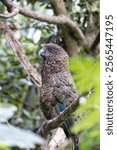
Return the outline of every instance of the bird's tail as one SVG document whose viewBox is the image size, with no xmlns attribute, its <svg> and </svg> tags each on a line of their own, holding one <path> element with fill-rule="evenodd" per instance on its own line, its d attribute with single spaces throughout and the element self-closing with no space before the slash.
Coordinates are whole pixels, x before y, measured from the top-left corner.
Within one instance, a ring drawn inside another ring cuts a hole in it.
<svg viewBox="0 0 117 150">
<path fill-rule="evenodd" d="M 65 133 L 67 138 L 71 138 L 73 142 L 72 150 L 79 150 L 79 140 L 78 136 L 72 133 L 71 133 L 70 129 L 71 127 L 74 123 L 74 119 L 72 117 L 68 117 L 63 123 L 61 126 L 63 129 Z M 67 107 L 66 105 L 61 103 L 57 103 L 55 106 L 56 111 L 58 114 L 62 111 Z"/>
<path fill-rule="evenodd" d="M 79 150 L 79 142 L 78 137 L 75 136 L 77 135 L 72 135 L 71 140 L 72 138 L 73 143 L 72 148 L 72 150 Z"/>
<path fill-rule="evenodd" d="M 62 127 L 65 133 L 67 138 L 71 138 L 73 144 L 72 145 L 72 150 L 79 150 L 79 139 L 78 135 L 76 135 L 70 132 L 70 128 L 68 131 L 68 127 L 66 130 L 66 124 L 68 123 L 65 123 L 66 121 L 62 124 L 61 128 Z"/>
</svg>

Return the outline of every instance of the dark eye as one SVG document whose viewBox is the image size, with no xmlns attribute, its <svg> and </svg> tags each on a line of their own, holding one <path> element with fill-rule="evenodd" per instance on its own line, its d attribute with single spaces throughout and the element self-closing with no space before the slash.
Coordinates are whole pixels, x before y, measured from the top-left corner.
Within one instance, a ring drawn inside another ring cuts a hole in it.
<svg viewBox="0 0 117 150">
<path fill-rule="evenodd" d="M 58 54 L 59 50 L 54 48 L 50 48 L 49 50 L 48 48 L 48 52 L 52 55 L 54 54 L 54 55 Z"/>
</svg>

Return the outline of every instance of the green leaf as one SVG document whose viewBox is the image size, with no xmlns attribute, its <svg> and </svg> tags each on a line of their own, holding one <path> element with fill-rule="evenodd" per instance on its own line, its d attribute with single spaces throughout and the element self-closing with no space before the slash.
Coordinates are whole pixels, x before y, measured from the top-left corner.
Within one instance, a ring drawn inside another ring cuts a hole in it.
<svg viewBox="0 0 117 150">
<path fill-rule="evenodd" d="M 74 126 L 72 131 L 75 132 L 77 132 L 88 129 L 95 125 L 95 124 L 99 122 L 99 108 L 98 108 L 94 110 L 93 110 L 87 114 L 85 115 L 87 116 L 83 117 L 81 121 L 77 122 Z"/>
<path fill-rule="evenodd" d="M 3 144 L 10 147 L 16 146 L 20 148 L 35 148 L 35 145 L 38 144 L 43 144 L 44 142 L 44 140 L 43 139 L 32 132 L 28 130 L 24 130 L 10 125 L 6 125 L 0 124 L 0 145 L 4 145 Z"/>
<path fill-rule="evenodd" d="M 100 107 L 100 99 L 99 95 L 100 91 L 100 80 L 99 76 L 100 70 L 100 64 L 99 60 L 95 60 L 95 59 L 91 57 L 80 56 L 78 57 L 72 58 L 70 61 L 70 69 L 71 71 L 79 93 L 81 94 L 90 91 L 92 88 L 94 92 L 87 98 L 87 100 L 84 95 L 85 101 L 86 102 L 82 103 L 74 113 L 74 115 L 79 116 L 81 116 L 81 119 L 77 121 L 75 125 L 71 128 L 72 132 L 77 133 L 77 132 L 81 133 L 80 138 L 80 149 L 83 150 L 92 150 L 96 148 L 99 149 L 99 125 Z"/>
<path fill-rule="evenodd" d="M 13 116 L 15 111 L 17 111 L 17 107 L 13 105 L 8 104 L 4 104 L 0 103 L 0 122 L 5 122 L 9 119 L 13 117 L 11 116 Z"/>
</svg>

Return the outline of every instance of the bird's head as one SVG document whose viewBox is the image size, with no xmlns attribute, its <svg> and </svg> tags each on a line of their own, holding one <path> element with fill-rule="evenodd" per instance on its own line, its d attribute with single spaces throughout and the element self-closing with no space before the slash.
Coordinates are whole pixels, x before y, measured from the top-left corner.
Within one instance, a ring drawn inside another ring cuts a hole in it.
<svg viewBox="0 0 117 150">
<path fill-rule="evenodd" d="M 39 51 L 38 56 L 39 56 L 43 57 L 43 62 L 51 66 L 52 67 L 56 66 L 57 68 L 64 67 L 68 67 L 68 60 L 69 56 L 68 55 L 63 48 L 55 44 L 51 43 L 44 45 L 42 49 Z"/>
<path fill-rule="evenodd" d="M 39 51 L 38 56 L 41 56 L 45 59 L 50 59 L 48 58 L 52 57 L 52 59 L 59 59 L 61 56 L 61 58 L 64 57 L 68 58 L 68 55 L 63 48 L 55 44 L 51 43 L 44 45 L 42 49 Z"/>
</svg>

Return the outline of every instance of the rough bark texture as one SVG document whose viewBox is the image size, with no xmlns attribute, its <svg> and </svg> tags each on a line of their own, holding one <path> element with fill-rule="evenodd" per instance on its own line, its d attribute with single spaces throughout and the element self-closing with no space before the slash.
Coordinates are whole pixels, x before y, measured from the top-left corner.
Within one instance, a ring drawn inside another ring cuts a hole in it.
<svg viewBox="0 0 117 150">
<path fill-rule="evenodd" d="M 72 56 L 77 54 L 78 52 L 78 42 L 75 38 L 74 40 L 74 37 L 73 33 L 69 31 L 68 27 L 65 25 L 60 25 L 60 27 L 62 31 L 66 47 L 67 47 L 67 51 L 69 55 L 73 55 Z M 63 0 L 51 0 L 51 3 L 55 13 L 55 15 L 63 15 L 67 16 L 67 11 L 64 4 Z"/>
</svg>

